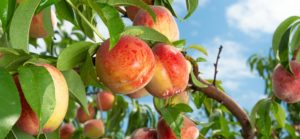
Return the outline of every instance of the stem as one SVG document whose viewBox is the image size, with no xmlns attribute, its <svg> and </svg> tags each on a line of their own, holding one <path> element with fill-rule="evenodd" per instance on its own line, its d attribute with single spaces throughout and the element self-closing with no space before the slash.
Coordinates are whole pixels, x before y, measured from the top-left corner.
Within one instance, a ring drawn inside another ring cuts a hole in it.
<svg viewBox="0 0 300 139">
<path fill-rule="evenodd" d="M 255 137 L 255 133 L 254 129 L 251 125 L 250 123 L 250 119 L 246 112 L 231 98 L 224 92 L 215 87 L 214 85 L 201 78 L 198 76 L 199 74 L 198 64 L 197 63 L 192 57 L 186 56 L 186 59 L 190 61 L 193 67 L 193 71 L 199 81 L 207 85 L 207 87 L 202 88 L 195 85 L 194 85 L 191 80 L 190 82 L 192 85 L 191 89 L 203 92 L 206 96 L 215 100 L 222 104 L 236 117 L 238 121 L 241 125 L 242 129 L 242 136 L 246 139 L 254 139 Z"/>
<path fill-rule="evenodd" d="M 216 79 L 218 71 L 217 67 L 218 69 L 218 64 L 220 57 L 220 55 L 223 47 L 222 44 L 219 48 L 219 51 L 217 57 L 215 65 L 214 63 L 215 71 L 214 76 L 213 85 L 216 86 Z"/>
<path fill-rule="evenodd" d="M 92 29 L 100 39 L 104 41 L 105 40 L 107 40 L 100 34 L 102 33 L 98 32 L 97 28 L 94 27 L 85 17 L 78 8 L 74 5 L 73 4 L 70 0 L 66 0 L 67 3 L 74 9 L 75 9 L 78 14 L 87 24 L 87 25 L 91 27 Z"/>
</svg>

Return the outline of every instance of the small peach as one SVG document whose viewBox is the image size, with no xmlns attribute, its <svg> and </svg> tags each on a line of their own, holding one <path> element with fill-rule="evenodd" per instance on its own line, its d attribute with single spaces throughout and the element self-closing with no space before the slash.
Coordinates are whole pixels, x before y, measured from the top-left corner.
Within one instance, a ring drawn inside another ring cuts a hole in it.
<svg viewBox="0 0 300 139">
<path fill-rule="evenodd" d="M 144 88 L 141 89 L 133 93 L 126 95 L 131 98 L 136 99 L 149 95 L 149 92 Z"/>
<path fill-rule="evenodd" d="M 127 7 L 126 8 L 126 12 L 128 17 L 133 21 L 137 13 L 140 9 L 137 7 L 133 6 L 129 6 Z M 152 5 L 153 4 L 153 0 L 142 0 L 147 4 Z"/>
<path fill-rule="evenodd" d="M 95 110 L 92 104 L 89 104 L 88 107 L 89 115 L 85 113 L 82 107 L 78 108 L 76 116 L 79 122 L 82 123 L 83 123 L 89 120 L 94 118 L 95 114 Z"/>
<path fill-rule="evenodd" d="M 89 138 L 98 138 L 104 135 L 105 131 L 104 122 L 103 124 L 102 120 L 99 120 L 94 119 L 87 121 L 84 125 L 84 135 L 85 135 Z"/>
<path fill-rule="evenodd" d="M 111 92 L 105 91 L 101 92 L 100 91 L 97 95 L 97 108 L 102 111 L 106 111 L 110 110 L 113 106 L 115 97 L 114 96 Z"/>
<path fill-rule="evenodd" d="M 72 139 L 73 134 L 75 131 L 75 129 L 71 123 L 67 123 L 69 124 L 64 124 L 60 129 L 60 139 Z"/>
<path fill-rule="evenodd" d="M 132 134 L 130 139 L 157 139 L 157 131 L 155 129 L 147 128 L 138 128 L 140 129 L 136 129 Z"/>
</svg>

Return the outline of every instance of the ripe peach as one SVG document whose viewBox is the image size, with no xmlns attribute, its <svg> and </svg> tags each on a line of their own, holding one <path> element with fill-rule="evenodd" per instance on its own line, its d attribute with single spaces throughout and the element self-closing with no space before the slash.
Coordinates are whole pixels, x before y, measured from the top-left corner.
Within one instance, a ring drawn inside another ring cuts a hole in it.
<svg viewBox="0 0 300 139">
<path fill-rule="evenodd" d="M 67 123 L 69 124 L 64 124 L 60 129 L 60 139 L 72 139 L 73 134 L 75 131 L 75 129 L 71 123 Z"/>
<path fill-rule="evenodd" d="M 183 126 L 181 127 L 181 131 L 180 138 L 183 139 L 197 139 L 199 135 L 199 131 L 194 122 L 189 119 L 190 118 L 184 117 Z M 161 139 L 176 139 L 176 135 L 175 134 L 165 121 L 161 118 L 158 123 L 157 130 L 158 138 Z"/>
<path fill-rule="evenodd" d="M 139 11 L 136 15 L 133 22 L 133 25 L 139 25 L 149 27 L 154 29 L 166 36 L 170 41 L 175 41 L 179 39 L 179 32 L 177 24 L 169 10 L 164 7 L 160 6 L 151 6 L 152 9 L 156 15 L 156 22 L 154 22 L 154 21 L 150 15 L 150 14 L 143 10 L 139 10 Z"/>
<path fill-rule="evenodd" d="M 147 90 L 153 95 L 160 98 L 166 98 L 174 95 L 183 91 L 184 91 L 187 86 L 189 77 L 188 66 L 186 61 L 184 57 L 181 52 L 174 47 L 171 46 L 166 44 L 160 43 L 156 45 L 155 45 L 153 49 L 153 51 L 156 57 L 156 64 L 155 73 L 152 79 L 146 87 Z"/>
<path fill-rule="evenodd" d="M 97 95 L 97 108 L 102 111 L 106 111 L 110 110 L 113 106 L 115 97 L 112 93 L 107 91 L 102 91 L 104 92 L 99 92 Z"/>
<path fill-rule="evenodd" d="M 108 40 L 103 43 L 97 52 L 96 57 L 96 70 L 98 75 L 100 79 L 112 92 L 116 93 L 129 94 L 134 92 L 142 88 L 150 81 L 153 76 L 155 67 L 155 58 L 151 50 L 147 44 L 143 41 L 136 37 L 130 36 L 122 36 L 119 41 L 113 49 L 109 50 L 109 42 Z"/>
<path fill-rule="evenodd" d="M 294 76 L 292 76 L 289 72 L 284 69 L 282 65 L 278 64 L 275 68 L 272 75 L 273 90 L 275 95 L 280 99 L 288 103 L 295 103 L 300 101 L 300 64 L 295 61 L 291 61 L 290 64 L 292 72 L 293 70 Z"/>
<path fill-rule="evenodd" d="M 103 124 L 102 120 L 98 120 L 95 119 L 87 121 L 84 125 L 84 131 L 83 131 L 86 137 L 87 136 L 89 138 L 98 138 L 104 135 L 105 131 L 104 122 Z"/>
<path fill-rule="evenodd" d="M 136 129 L 132 134 L 130 139 L 157 139 L 157 131 L 155 129 L 147 128 L 138 128 L 140 129 Z"/>
<path fill-rule="evenodd" d="M 60 71 L 51 65 L 47 64 L 41 64 L 37 66 L 42 66 L 46 68 L 50 74 L 52 78 L 54 83 L 55 93 L 56 104 L 53 113 L 45 124 L 42 129 L 43 133 L 46 133 L 51 132 L 55 130 L 59 127 L 63 120 L 67 111 L 69 98 L 68 87 L 63 75 Z M 19 119 L 16 124 L 18 128 L 19 128 L 25 132 L 32 135 L 37 135 L 38 133 L 39 123 L 38 118 L 36 114 L 30 107 L 30 106 L 26 101 L 22 90 L 19 82 L 17 76 L 15 76 L 15 82 L 17 86 L 20 95 L 22 107 L 22 110 L 21 115 Z M 33 90 L 36 87 L 32 87 Z"/>
<path fill-rule="evenodd" d="M 133 21 L 137 13 L 140 9 L 137 7 L 133 6 L 129 6 L 127 7 L 126 8 L 126 12 L 128 17 Z M 142 0 L 147 4 L 152 5 L 153 4 L 153 0 Z"/>
<path fill-rule="evenodd" d="M 89 115 L 85 113 L 82 107 L 78 108 L 76 116 L 79 122 L 82 123 L 83 123 L 94 118 L 95 114 L 95 110 L 92 104 L 89 104 L 88 107 Z"/>
<path fill-rule="evenodd" d="M 133 93 L 126 95 L 131 98 L 136 99 L 149 95 L 149 92 L 144 88 L 141 89 Z"/>
</svg>

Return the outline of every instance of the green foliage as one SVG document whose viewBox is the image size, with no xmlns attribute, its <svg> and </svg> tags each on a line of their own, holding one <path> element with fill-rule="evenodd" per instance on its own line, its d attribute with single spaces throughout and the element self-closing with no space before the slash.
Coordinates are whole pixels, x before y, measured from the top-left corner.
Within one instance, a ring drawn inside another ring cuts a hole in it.
<svg viewBox="0 0 300 139">
<path fill-rule="evenodd" d="M 1 109 L 0 110 L 0 138 L 5 138 L 6 136 L 9 132 L 18 119 L 20 115 L 21 111 L 21 104 L 19 94 L 13 79 L 9 73 L 4 68 L 0 68 L 0 91 L 2 94 L 0 97 L 0 106 L 4 107 Z M 10 109 L 5 109 L 5 108 L 9 108 Z"/>
</svg>

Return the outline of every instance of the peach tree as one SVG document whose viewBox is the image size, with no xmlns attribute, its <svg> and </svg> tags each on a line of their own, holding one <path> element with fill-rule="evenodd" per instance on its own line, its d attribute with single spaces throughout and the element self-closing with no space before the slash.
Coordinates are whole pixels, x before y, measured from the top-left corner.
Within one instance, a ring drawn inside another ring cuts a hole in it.
<svg viewBox="0 0 300 139">
<path fill-rule="evenodd" d="M 182 21 L 187 20 L 197 8 L 198 0 L 186 0 L 187 14 L 183 17 L 178 16 L 172 6 L 173 0 L 0 0 L 0 7 L 0 124 L 0 138 L 11 139 L 25 138 L 76 139 L 88 138 L 135 139 L 165 139 L 230 138 L 299 138 L 299 110 L 300 92 L 300 69 L 298 52 L 300 41 L 300 17 L 296 16 L 288 18 L 280 24 L 274 34 L 271 53 L 268 58 L 253 55 L 248 61 L 251 69 L 256 69 L 265 80 L 268 97 L 258 101 L 251 112 L 247 112 L 225 93 L 221 81 L 217 79 L 218 65 L 223 47 L 221 45 L 215 65 L 215 73 L 213 79 L 202 79 L 198 62 L 204 62 L 208 54 L 205 47 L 196 44 L 187 45 L 186 40 L 180 37 L 179 30 L 175 19 Z M 109 38 L 104 36 L 105 31 L 97 27 L 103 23 L 108 30 Z M 144 104 L 144 96 L 153 96 L 146 99 L 153 99 L 153 104 Z M 188 53 L 192 50 L 199 52 L 197 56 L 192 56 Z"/>
</svg>

